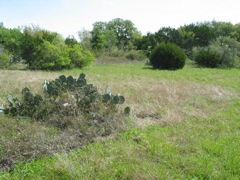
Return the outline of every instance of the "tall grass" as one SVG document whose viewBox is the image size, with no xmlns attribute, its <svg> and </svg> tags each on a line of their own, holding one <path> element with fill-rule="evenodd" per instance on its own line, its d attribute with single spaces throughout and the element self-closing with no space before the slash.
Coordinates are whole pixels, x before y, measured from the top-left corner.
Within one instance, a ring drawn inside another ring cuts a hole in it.
<svg viewBox="0 0 240 180">
<path fill-rule="evenodd" d="M 240 111 L 240 71 L 236 69 L 227 70 L 211 69 L 201 69 L 189 67 L 176 71 L 157 71 L 140 64 L 115 64 L 91 66 L 82 70 L 75 70 L 59 72 L 4 71 L 0 75 L 1 82 L 0 93 L 1 101 L 4 102 L 4 96 L 9 92 L 17 94 L 22 87 L 32 87 L 35 92 L 39 91 L 39 85 L 46 79 L 53 79 L 62 74 L 78 76 L 80 72 L 84 72 L 91 83 L 103 88 L 110 86 L 116 92 L 125 96 L 127 105 L 133 108 L 131 117 L 135 122 L 136 127 L 107 138 L 96 138 L 93 143 L 88 145 L 81 149 L 65 153 L 59 153 L 28 163 L 17 163 L 13 173 L 0 172 L 1 179 L 240 179 L 240 158 L 239 149 L 240 121 L 239 117 Z M 14 125 L 15 120 L 1 116 L 1 128 L 5 130 L 0 132 L 1 137 L 0 142 L 19 136 Z M 26 121 L 21 121 L 20 126 L 24 127 L 31 126 Z M 38 136 L 44 130 L 38 129 L 38 133 L 32 132 L 32 136 Z M 38 124 L 31 124 L 33 130 Z"/>
</svg>

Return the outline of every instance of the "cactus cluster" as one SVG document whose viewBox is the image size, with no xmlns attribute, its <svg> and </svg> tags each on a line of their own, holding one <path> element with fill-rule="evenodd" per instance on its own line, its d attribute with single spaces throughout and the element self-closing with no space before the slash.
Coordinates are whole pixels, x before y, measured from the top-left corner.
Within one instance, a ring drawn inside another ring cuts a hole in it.
<svg viewBox="0 0 240 180">
<path fill-rule="evenodd" d="M 65 75 L 62 75 L 58 78 L 53 81 L 47 83 L 46 88 L 46 92 L 51 95 L 56 97 L 62 95 L 59 93 L 69 91 L 73 91 L 77 88 L 80 87 L 84 87 L 86 84 L 85 74 L 81 73 L 78 79 L 75 79 L 71 76 L 66 77 Z"/>
<path fill-rule="evenodd" d="M 27 116 L 29 117 L 38 119 L 40 115 L 42 118 L 43 114 L 43 110 L 40 114 L 40 106 L 41 107 L 46 104 L 46 100 L 45 102 L 41 95 L 33 95 L 29 89 L 25 87 L 26 88 L 22 89 L 22 99 L 20 100 L 17 99 L 19 98 L 14 98 L 13 95 L 8 95 L 7 98 L 9 105 L 4 111 L 5 114 L 10 114 L 14 116 L 20 115 L 21 116 Z M 42 110 L 42 107 L 41 109 Z"/>
<path fill-rule="evenodd" d="M 113 96 L 111 93 L 111 88 L 109 87 L 106 88 L 106 93 L 102 95 L 100 90 L 95 86 L 91 84 L 87 84 L 87 82 L 85 78 L 87 76 L 83 73 L 81 73 L 78 78 L 79 79 L 75 79 L 71 76 L 66 77 L 65 75 L 62 75 L 58 78 L 53 81 L 52 81 L 47 84 L 47 88 L 46 92 L 50 95 L 57 97 L 57 96 L 61 96 L 61 93 L 66 92 L 72 92 L 78 103 L 82 100 L 86 101 L 86 97 L 90 103 L 93 103 L 100 99 L 105 103 L 111 103 L 116 105 L 118 104 L 122 104 L 125 102 L 125 98 L 122 96 Z"/>
<path fill-rule="evenodd" d="M 91 84 L 88 84 L 85 78 L 86 76 L 85 74 L 81 73 L 77 79 L 76 79 L 71 76 L 66 77 L 64 74 L 52 81 L 48 82 L 45 80 L 43 88 L 44 92 L 44 96 L 39 95 L 35 95 L 27 88 L 22 89 L 22 98 L 20 102 L 17 98 L 14 98 L 11 94 L 8 97 L 9 106 L 3 111 L 7 114 L 10 114 L 14 116 L 18 115 L 23 116 L 28 116 L 32 118 L 41 119 L 46 118 L 44 117 L 49 116 L 59 110 L 59 114 L 73 114 L 67 111 L 73 111 L 76 115 L 81 114 L 85 116 L 94 115 L 94 117 L 101 112 L 107 110 L 108 112 L 112 110 L 112 111 L 116 112 L 118 107 L 117 105 L 123 104 L 125 101 L 125 97 L 117 95 L 112 95 L 111 89 L 110 87 L 106 88 L 105 94 L 102 94 L 99 88 Z M 129 115 L 130 109 L 128 106 L 124 111 L 125 115 Z"/>
</svg>

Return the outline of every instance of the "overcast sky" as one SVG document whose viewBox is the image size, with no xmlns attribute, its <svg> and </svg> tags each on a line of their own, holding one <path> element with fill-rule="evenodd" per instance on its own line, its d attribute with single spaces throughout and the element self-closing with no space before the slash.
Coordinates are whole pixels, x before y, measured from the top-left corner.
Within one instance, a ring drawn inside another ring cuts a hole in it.
<svg viewBox="0 0 240 180">
<path fill-rule="evenodd" d="M 107 22 L 115 18 L 119 18 L 131 20 L 135 25 L 135 26 L 143 35 L 149 32 L 153 33 L 157 31 L 162 27 L 166 27 L 168 26 L 176 28 L 182 25 L 198 22 L 211 21 L 213 20 L 231 22 L 235 24 L 240 22 L 240 12 L 239 8 L 240 0 L 174 0 L 0 0 L 0 22 L 3 22 L 5 27 L 11 28 L 28 25 L 37 25 L 42 28 L 52 31 L 56 31 L 64 36 L 72 35 L 76 36 L 76 32 L 84 28 L 87 30 L 92 30 L 92 24 L 98 21 Z"/>
</svg>

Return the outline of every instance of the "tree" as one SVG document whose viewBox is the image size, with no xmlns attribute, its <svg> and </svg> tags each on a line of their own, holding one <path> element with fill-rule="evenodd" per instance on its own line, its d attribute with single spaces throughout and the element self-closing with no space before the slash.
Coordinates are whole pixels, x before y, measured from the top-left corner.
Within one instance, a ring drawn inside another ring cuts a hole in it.
<svg viewBox="0 0 240 180">
<path fill-rule="evenodd" d="M 181 44 L 180 46 L 183 50 L 184 49 L 188 56 L 191 55 L 192 48 L 194 47 L 194 43 L 195 33 L 191 31 L 187 31 L 186 32 L 185 27 L 184 28 L 183 26 L 179 28 L 178 31 L 180 35 L 181 39 Z"/>
<path fill-rule="evenodd" d="M 211 43 L 210 42 L 216 39 L 216 34 L 215 36 L 214 29 L 212 27 L 205 23 L 201 23 L 195 24 L 191 23 L 193 24 L 186 25 L 185 24 L 184 29 L 186 32 L 190 32 L 194 34 L 193 42 L 193 46 L 198 46 L 202 47 L 207 46 Z"/>
<path fill-rule="evenodd" d="M 97 51 L 101 53 L 111 51 L 116 47 L 120 50 L 131 50 L 136 48 L 134 46 L 137 40 L 137 39 L 141 38 L 141 34 L 138 32 L 133 23 L 129 20 L 125 20 L 118 18 L 114 19 L 109 22 L 95 22 L 93 25 L 93 29 L 91 32 L 91 40 L 92 48 L 95 52 Z"/>
<path fill-rule="evenodd" d="M 170 42 L 180 45 L 181 41 L 181 37 L 179 31 L 174 28 L 168 27 L 164 27 L 159 30 L 159 31 L 155 33 L 156 40 L 160 43 L 161 42 Z"/>
<path fill-rule="evenodd" d="M 10 63 L 19 62 L 21 57 L 20 54 L 20 45 L 21 41 L 20 41 L 22 34 L 19 28 L 9 29 L 7 29 L 3 27 L 1 28 L 0 29 L 0 44 L 2 44 L 3 48 L 10 53 L 11 57 L 10 61 L 12 62 Z"/>
<path fill-rule="evenodd" d="M 224 37 L 229 36 L 231 37 L 233 32 L 234 32 L 234 27 L 232 23 L 228 22 L 222 22 L 212 21 L 212 23 L 211 23 L 213 27 L 214 31 L 214 33 L 215 33 L 217 37 L 224 36 Z"/>
<path fill-rule="evenodd" d="M 128 20 L 124 20 L 119 18 L 115 18 L 117 19 L 114 19 L 107 24 L 107 29 L 108 29 L 116 33 L 117 38 L 118 42 L 117 44 L 119 49 L 124 50 L 124 48 L 128 46 L 133 42 L 133 38 L 134 34 L 139 33 L 132 22 L 133 21 Z"/>
<path fill-rule="evenodd" d="M 150 33 L 146 33 L 148 34 L 144 36 L 143 37 L 136 40 L 135 43 L 135 44 L 137 48 L 137 50 L 143 50 L 148 57 L 149 57 L 150 54 L 153 48 L 156 47 L 157 43 L 158 43 L 154 34 Z"/>
<path fill-rule="evenodd" d="M 73 37 L 75 36 L 68 36 L 65 40 L 65 44 L 71 47 L 78 44 L 78 41 Z"/>
<path fill-rule="evenodd" d="M 106 29 L 106 23 L 102 22 L 95 22 L 93 25 L 93 31 L 92 29 L 91 34 L 92 40 L 91 38 L 92 49 L 96 52 L 102 52 L 104 47 L 104 43 L 105 39 L 104 38 L 103 33 Z"/>
<path fill-rule="evenodd" d="M 235 25 L 234 28 L 234 39 L 236 39 L 239 43 L 240 41 L 240 23 L 239 23 Z"/>
<path fill-rule="evenodd" d="M 28 64 L 29 68 L 35 68 L 31 66 L 35 63 L 34 62 L 38 60 L 36 56 L 37 56 L 39 50 L 41 45 L 44 41 L 43 36 L 43 31 L 38 27 L 28 27 L 26 26 L 23 31 L 23 35 L 21 41 L 20 47 L 21 49 L 21 55 L 24 60 L 25 60 L 26 64 Z"/>
<path fill-rule="evenodd" d="M 111 52 L 116 46 L 117 48 L 118 39 L 117 41 L 117 36 L 115 32 L 111 30 L 106 30 L 101 34 L 103 35 L 103 39 L 104 39 L 103 43 L 105 51 L 106 52 Z"/>
<path fill-rule="evenodd" d="M 80 40 L 81 47 L 86 50 L 91 50 L 92 48 L 91 41 L 92 35 L 91 37 L 91 32 L 87 30 L 86 30 L 83 28 L 82 30 L 78 32 L 78 36 Z"/>
</svg>

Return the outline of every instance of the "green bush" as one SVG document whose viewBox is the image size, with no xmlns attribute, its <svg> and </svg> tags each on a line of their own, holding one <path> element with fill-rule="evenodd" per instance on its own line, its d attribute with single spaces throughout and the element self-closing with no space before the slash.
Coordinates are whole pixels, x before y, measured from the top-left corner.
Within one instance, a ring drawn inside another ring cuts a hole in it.
<svg viewBox="0 0 240 180">
<path fill-rule="evenodd" d="M 92 61 L 95 61 L 95 57 L 94 56 L 90 51 L 84 50 L 82 49 L 80 45 L 77 44 L 70 47 L 69 54 L 69 56 L 71 60 L 71 62 L 70 66 L 74 68 L 80 68 L 90 65 Z"/>
<path fill-rule="evenodd" d="M 65 68 L 69 66 L 71 61 L 69 57 L 69 53 L 68 46 L 60 43 L 56 45 L 49 43 L 51 42 L 45 41 L 40 45 L 40 49 L 37 53 L 36 57 L 37 61 L 35 61 L 32 63 L 30 68 L 33 69 L 53 70 L 60 70 Z"/>
<path fill-rule="evenodd" d="M 2 69 L 7 68 L 10 64 L 10 57 L 8 53 L 4 52 L 1 53 L 0 51 L 0 69 Z"/>
<path fill-rule="evenodd" d="M 186 58 L 186 56 L 183 50 L 175 44 L 173 43 L 165 43 L 163 42 L 156 46 L 150 55 L 150 61 L 153 66 L 153 68 L 159 69 L 163 69 L 174 70 L 183 68 L 185 64 Z"/>
<path fill-rule="evenodd" d="M 194 61 L 200 66 L 204 67 L 208 67 L 213 68 L 218 67 L 222 64 L 220 56 L 216 53 L 210 50 L 211 49 L 205 50 L 206 49 L 201 49 L 197 51 L 194 56 Z"/>
<path fill-rule="evenodd" d="M 240 43 L 234 39 L 233 39 L 229 37 L 220 37 L 215 41 L 211 42 L 209 46 L 201 48 L 199 47 L 194 47 L 192 51 L 193 53 L 193 58 L 199 66 L 215 68 L 214 67 L 226 68 L 225 67 L 229 68 L 234 67 L 239 68 L 240 45 Z"/>
</svg>

